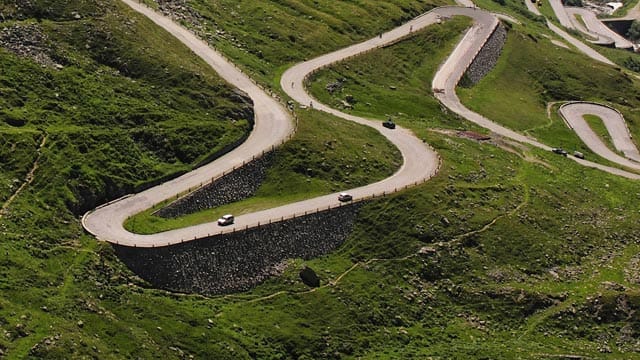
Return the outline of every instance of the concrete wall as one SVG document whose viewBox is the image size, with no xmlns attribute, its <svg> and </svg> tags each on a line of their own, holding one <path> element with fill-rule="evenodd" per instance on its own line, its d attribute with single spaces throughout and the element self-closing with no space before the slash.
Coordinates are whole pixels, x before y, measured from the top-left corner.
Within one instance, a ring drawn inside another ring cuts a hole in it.
<svg viewBox="0 0 640 360">
<path fill-rule="evenodd" d="M 602 22 L 614 31 L 624 37 L 627 38 L 627 33 L 633 21 L 631 20 L 621 20 L 613 19 L 609 20 L 607 19 L 603 19 Z"/>
<path fill-rule="evenodd" d="M 507 36 L 506 30 L 502 24 L 500 24 L 488 40 L 485 45 L 480 51 L 467 70 L 465 74 L 472 84 L 476 84 L 494 68 L 499 58 L 503 46 L 506 40 Z"/>
<path fill-rule="evenodd" d="M 350 233 L 359 208 L 362 203 L 358 203 L 293 219 L 267 225 L 245 231 L 171 246 L 155 248 L 137 248 L 114 245 L 118 257 L 135 273 L 155 287 L 180 292 L 213 295 L 247 290 L 263 281 L 276 272 L 276 265 L 287 259 L 294 258 L 302 258 L 307 259 L 328 253 L 342 244 Z"/>
</svg>

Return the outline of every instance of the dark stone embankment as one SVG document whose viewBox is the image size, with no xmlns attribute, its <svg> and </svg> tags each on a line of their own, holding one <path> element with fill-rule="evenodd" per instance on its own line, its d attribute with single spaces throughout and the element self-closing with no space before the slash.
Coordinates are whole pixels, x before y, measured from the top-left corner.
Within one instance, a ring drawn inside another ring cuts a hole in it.
<svg viewBox="0 0 640 360">
<path fill-rule="evenodd" d="M 464 76 L 466 86 L 470 86 L 476 84 L 494 68 L 500 56 L 503 47 L 507 38 L 507 32 L 505 27 L 500 23 L 473 61 L 467 70 Z"/>
<path fill-rule="evenodd" d="M 261 157 L 251 161 L 240 168 L 206 185 L 180 199 L 157 211 L 155 215 L 165 218 L 172 218 L 227 204 L 245 199 L 254 195 L 266 176 L 266 171 L 272 162 L 275 153 L 271 152 Z"/>
<path fill-rule="evenodd" d="M 171 246 L 155 248 L 138 248 L 114 245 L 117 256 L 135 273 L 155 287 L 173 291 L 211 295 L 242 291 L 253 287 L 278 272 L 277 266 L 287 259 L 296 258 L 308 259 L 328 253 L 343 243 L 351 231 L 360 205 L 358 203 L 338 208 L 230 234 L 218 236 Z"/>
</svg>

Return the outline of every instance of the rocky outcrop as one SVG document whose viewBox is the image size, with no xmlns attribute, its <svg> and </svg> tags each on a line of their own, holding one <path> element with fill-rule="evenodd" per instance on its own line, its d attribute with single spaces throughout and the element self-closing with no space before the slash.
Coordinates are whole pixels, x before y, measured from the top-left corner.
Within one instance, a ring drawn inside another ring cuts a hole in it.
<svg viewBox="0 0 640 360">
<path fill-rule="evenodd" d="M 202 28 L 205 19 L 195 10 L 189 5 L 187 0 L 154 0 L 158 4 L 158 8 L 163 15 L 170 17 L 177 22 L 187 23 L 198 28 Z"/>
<path fill-rule="evenodd" d="M 507 32 L 503 25 L 501 24 L 496 27 L 494 32 L 477 55 L 467 70 L 464 76 L 467 82 L 465 85 L 473 85 L 477 83 L 494 68 L 498 60 L 507 37 Z"/>
<path fill-rule="evenodd" d="M 60 68 L 62 66 L 53 61 L 50 55 L 50 46 L 46 35 L 38 25 L 34 24 L 28 24 L 26 25 L 18 24 L 0 29 L 0 47 L 4 48 L 10 52 L 18 56 L 31 59 L 41 65 Z"/>
<path fill-rule="evenodd" d="M 294 258 L 308 259 L 330 252 L 343 243 L 352 230 L 354 221 L 361 203 L 338 208 L 230 234 L 215 236 L 205 239 L 159 248 L 138 248 L 114 245 L 118 257 L 135 273 L 155 287 L 174 291 L 212 295 L 247 290 L 263 281 L 277 272 L 278 265 L 287 259 Z"/>
<path fill-rule="evenodd" d="M 172 218 L 185 215 L 199 211 L 242 200 L 254 195 L 266 176 L 266 171 L 271 163 L 274 156 L 271 152 L 248 163 L 242 167 L 206 185 L 186 196 L 157 211 L 155 215 L 165 218 Z"/>
</svg>

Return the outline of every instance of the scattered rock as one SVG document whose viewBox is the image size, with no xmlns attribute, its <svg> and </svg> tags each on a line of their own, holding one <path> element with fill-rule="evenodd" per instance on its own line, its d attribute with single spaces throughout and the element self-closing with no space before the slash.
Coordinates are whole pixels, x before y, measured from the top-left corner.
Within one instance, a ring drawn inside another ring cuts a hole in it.
<svg viewBox="0 0 640 360">
<path fill-rule="evenodd" d="M 5 27 L 0 30 L 0 46 L 20 57 L 31 59 L 41 65 L 55 68 L 56 64 L 50 57 L 51 49 L 51 45 L 46 35 L 37 24 L 16 24 L 11 26 Z"/>
<path fill-rule="evenodd" d="M 345 100 L 347 102 L 350 104 L 355 104 L 356 102 L 354 97 L 352 96 L 354 95 L 348 94 L 350 95 L 346 95 Z"/>
<path fill-rule="evenodd" d="M 606 282 L 602 282 L 601 284 L 605 289 L 613 291 L 617 291 L 622 292 L 626 291 L 626 287 L 620 284 L 614 282 L 608 281 L 604 281 Z"/>
<path fill-rule="evenodd" d="M 325 87 L 326 90 L 331 94 L 336 93 L 334 92 L 340 91 L 342 90 L 344 82 L 344 79 L 338 79 L 337 81 L 330 83 L 328 83 Z"/>
<path fill-rule="evenodd" d="M 341 100 L 340 102 L 343 109 L 353 109 L 353 106 L 349 103 L 347 101 Z"/>
</svg>

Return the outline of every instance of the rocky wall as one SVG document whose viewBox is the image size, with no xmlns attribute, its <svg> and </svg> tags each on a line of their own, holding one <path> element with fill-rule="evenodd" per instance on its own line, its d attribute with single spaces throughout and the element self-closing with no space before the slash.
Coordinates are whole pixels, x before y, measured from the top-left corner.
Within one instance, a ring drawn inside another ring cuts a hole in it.
<svg viewBox="0 0 640 360">
<path fill-rule="evenodd" d="M 157 211 L 155 215 L 166 218 L 172 218 L 188 214 L 245 199 L 249 197 L 253 196 L 266 177 L 266 172 L 274 157 L 274 153 L 270 152 L 261 157 L 251 161 L 243 166 L 224 176 L 204 186 L 182 198 Z"/>
<path fill-rule="evenodd" d="M 135 273 L 155 287 L 173 291 L 211 295 L 242 291 L 252 288 L 277 272 L 277 266 L 287 259 L 296 258 L 308 259 L 328 253 L 342 244 L 350 233 L 361 203 L 342 206 L 338 208 L 230 234 L 215 236 L 205 239 L 170 246 L 154 248 L 139 248 L 113 245 L 119 258 Z"/>
<path fill-rule="evenodd" d="M 504 26 L 500 24 L 477 55 L 465 73 L 465 77 L 470 83 L 469 85 L 476 84 L 494 68 L 498 60 L 507 37 L 507 32 Z"/>
</svg>

